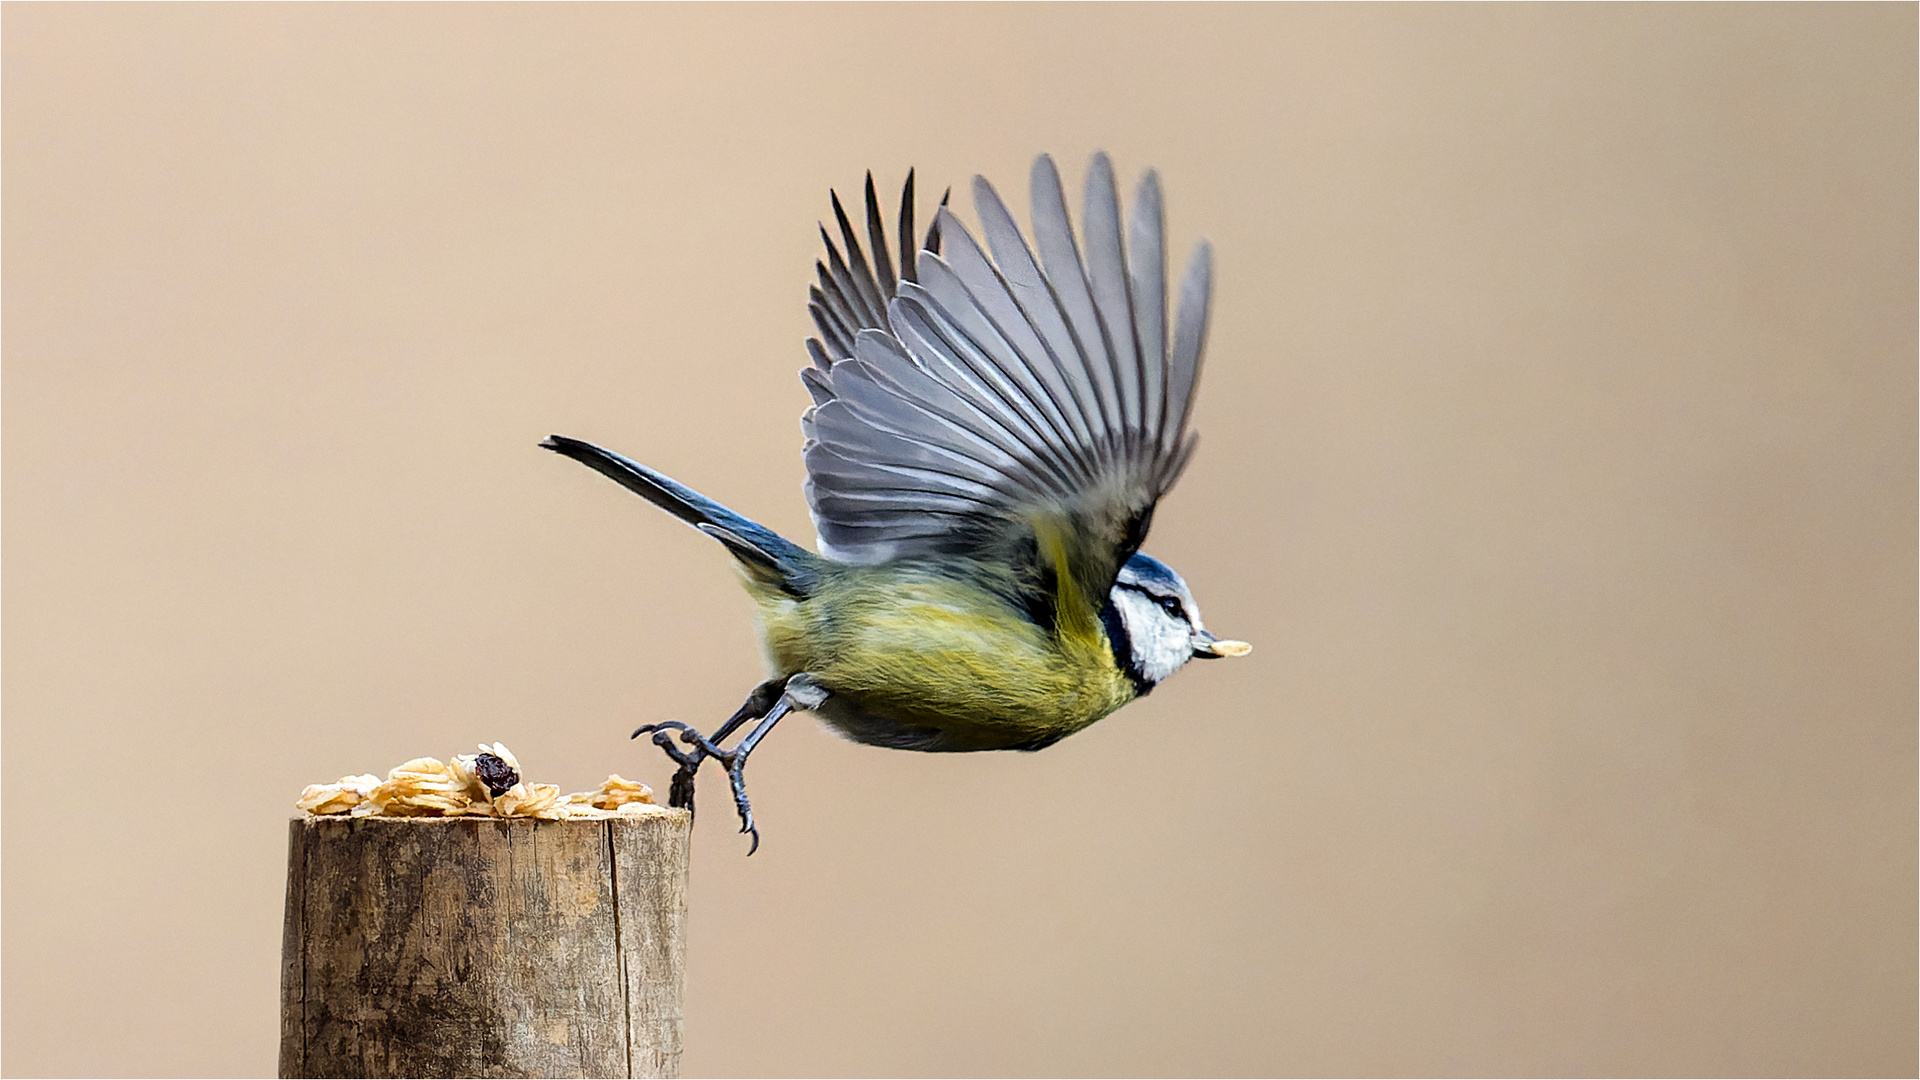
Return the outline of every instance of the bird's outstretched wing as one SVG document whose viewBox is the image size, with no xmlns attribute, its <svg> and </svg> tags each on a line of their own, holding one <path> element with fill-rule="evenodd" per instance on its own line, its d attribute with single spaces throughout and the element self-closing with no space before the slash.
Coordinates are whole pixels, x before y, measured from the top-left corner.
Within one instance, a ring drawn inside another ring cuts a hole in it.
<svg viewBox="0 0 1920 1080">
<path fill-rule="evenodd" d="M 1211 271 L 1209 247 L 1200 243 L 1182 280 L 1178 322 L 1169 327 L 1160 187 L 1152 171 L 1139 183 L 1125 240 L 1111 162 L 1099 153 L 1090 167 L 1080 236 L 1072 228 L 1058 173 L 1050 157 L 1040 156 L 1032 168 L 1032 221 L 1037 257 L 992 186 L 976 176 L 972 189 L 986 248 L 941 203 L 922 251 L 912 253 L 912 177 L 902 201 L 900 269 L 894 271 L 870 177 L 866 189 L 871 266 L 836 196 L 834 206 L 846 254 L 821 230 L 829 251 L 810 305 L 821 338 L 807 342 L 815 364 L 802 375 L 816 402 L 803 418 L 808 499 L 824 556 L 859 563 L 958 552 L 1030 568 L 1064 599 L 1069 585 L 1097 609 L 1123 563 L 1141 544 L 1155 504 L 1176 480 L 1196 444 L 1187 424 L 1206 332 Z"/>
</svg>

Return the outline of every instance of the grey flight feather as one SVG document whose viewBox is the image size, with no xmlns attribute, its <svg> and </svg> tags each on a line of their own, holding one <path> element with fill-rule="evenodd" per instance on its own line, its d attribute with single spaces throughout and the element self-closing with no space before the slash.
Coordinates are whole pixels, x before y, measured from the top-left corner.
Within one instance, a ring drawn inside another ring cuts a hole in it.
<svg viewBox="0 0 1920 1080">
<path fill-rule="evenodd" d="M 837 193 L 830 192 L 830 200 L 846 255 L 823 224 L 819 232 L 826 251 L 826 261 L 816 261 L 817 284 L 809 289 L 809 310 L 819 335 L 809 341 L 809 349 L 821 369 L 853 355 L 854 337 L 862 329 L 887 329 L 886 309 L 902 282 L 916 281 L 915 251 L 910 239 L 913 225 L 914 176 L 910 170 L 903 189 L 899 222 L 900 270 L 896 275 L 886 241 L 879 203 L 870 173 L 865 184 L 865 223 L 874 254 L 872 267 Z M 920 250 L 939 253 L 941 243 L 937 224 L 930 229 Z M 826 363 L 818 359 L 822 353 L 829 358 Z"/>
<path fill-rule="evenodd" d="M 1138 364 L 1137 373 L 1138 400 L 1134 404 L 1140 418 L 1135 430 L 1152 432 L 1156 441 L 1165 419 L 1163 396 L 1166 379 L 1166 278 L 1161 199 L 1157 175 L 1149 169 L 1136 191 L 1128 251 L 1130 295 L 1132 299 Z"/>
</svg>

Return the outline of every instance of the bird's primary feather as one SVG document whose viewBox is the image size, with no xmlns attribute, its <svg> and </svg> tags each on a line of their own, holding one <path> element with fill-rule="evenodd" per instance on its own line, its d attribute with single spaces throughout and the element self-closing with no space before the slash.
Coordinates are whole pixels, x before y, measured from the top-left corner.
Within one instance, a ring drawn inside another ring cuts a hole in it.
<svg viewBox="0 0 1920 1080">
<path fill-rule="evenodd" d="M 845 258 L 823 225 L 819 231 L 828 256 L 825 262 L 816 261 L 817 284 L 809 289 L 809 310 L 821 338 L 807 342 L 817 368 L 824 372 L 834 361 L 853 355 L 853 337 L 862 328 L 885 328 L 887 307 L 901 282 L 916 282 L 916 257 L 919 250 L 938 254 L 942 248 L 938 223 L 934 223 L 919 246 L 912 243 L 914 216 L 914 174 L 910 170 L 903 190 L 898 237 L 902 261 L 897 279 L 893 273 L 871 175 L 867 177 L 865 189 L 868 232 L 882 276 L 877 280 L 867 268 L 866 257 L 836 192 L 829 195 L 842 240 L 849 250 Z"/>
</svg>

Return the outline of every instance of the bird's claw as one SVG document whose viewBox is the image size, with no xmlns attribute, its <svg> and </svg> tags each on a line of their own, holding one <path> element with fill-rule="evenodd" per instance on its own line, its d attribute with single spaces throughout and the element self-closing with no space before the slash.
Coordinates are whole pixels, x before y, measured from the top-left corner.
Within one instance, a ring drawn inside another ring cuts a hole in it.
<svg viewBox="0 0 1920 1080">
<path fill-rule="evenodd" d="M 759 835 L 745 790 L 743 771 L 744 759 L 736 757 L 728 762 L 728 774 L 737 811 L 741 819 L 741 833 L 748 834 L 752 837 L 749 853 L 750 856 L 759 846 Z"/>
<path fill-rule="evenodd" d="M 662 721 L 637 728 L 630 738 L 637 738 L 643 734 L 652 733 L 652 742 L 663 749 L 681 766 L 696 768 L 704 757 L 710 756 L 725 760 L 731 759 L 731 753 L 720 748 L 701 733 L 680 721 Z M 675 730 L 681 743 L 697 748 L 694 754 L 684 753 L 674 746 Z"/>
</svg>

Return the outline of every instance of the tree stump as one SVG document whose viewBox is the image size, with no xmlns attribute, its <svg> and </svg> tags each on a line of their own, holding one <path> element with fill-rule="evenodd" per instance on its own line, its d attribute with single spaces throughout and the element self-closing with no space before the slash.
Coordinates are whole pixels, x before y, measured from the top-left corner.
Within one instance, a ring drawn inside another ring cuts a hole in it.
<svg viewBox="0 0 1920 1080">
<path fill-rule="evenodd" d="M 677 1077 L 681 1051 L 685 894 L 691 816 L 677 811 L 603 820 L 546 821 L 528 818 L 296 817 L 291 823 L 283 959 L 280 1075 L 284 1077 L 484 1076 L 489 1077 Z"/>
</svg>

